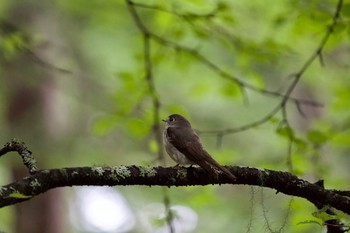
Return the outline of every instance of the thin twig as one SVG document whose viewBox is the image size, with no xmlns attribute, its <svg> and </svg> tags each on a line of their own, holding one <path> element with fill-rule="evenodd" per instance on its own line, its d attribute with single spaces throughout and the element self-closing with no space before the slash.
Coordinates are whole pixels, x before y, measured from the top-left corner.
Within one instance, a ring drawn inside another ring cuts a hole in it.
<svg viewBox="0 0 350 233">
<path fill-rule="evenodd" d="M 198 60 L 217 73 L 222 77 L 232 81 L 236 83 L 241 88 L 249 89 L 256 92 L 266 95 L 282 97 L 286 97 L 285 95 L 276 91 L 267 90 L 263 88 L 260 88 L 250 84 L 243 81 L 231 74 L 230 74 L 222 69 L 203 55 L 199 53 L 197 49 L 193 49 L 176 43 L 159 36 L 152 32 L 148 30 L 152 39 L 164 45 L 172 48 L 177 51 L 183 51 L 194 56 Z M 175 15 L 184 19 L 188 22 L 188 17 L 185 16 L 188 14 L 183 14 L 157 6 L 154 6 L 141 3 L 134 3 L 134 5 L 138 7 L 160 11 Z M 322 107 L 323 105 L 314 101 L 310 100 L 300 99 L 294 97 L 288 96 L 288 100 L 294 101 L 300 104 L 310 105 L 316 107 Z M 191 14 L 191 16 L 195 16 L 197 18 L 207 18 L 215 15 L 218 11 L 218 9 L 214 9 L 212 12 L 205 14 Z"/>
<path fill-rule="evenodd" d="M 309 104 L 317 106 L 317 103 L 307 101 L 294 98 L 290 96 L 293 91 L 303 75 L 309 66 L 321 55 L 325 45 L 327 42 L 331 34 L 332 34 L 340 16 L 340 12 L 343 4 L 343 0 L 339 0 L 336 10 L 333 17 L 333 22 L 328 28 L 327 32 L 323 38 L 313 54 L 306 61 L 302 66 L 298 72 L 292 75 L 294 79 L 289 87 L 285 93 L 280 95 L 282 98 L 281 102 L 269 113 L 264 117 L 252 123 L 236 128 L 230 128 L 222 130 L 200 131 L 201 133 L 212 134 L 230 134 L 240 132 L 260 125 L 265 123 L 278 113 L 282 108 L 282 113 L 283 117 L 282 121 L 285 122 L 289 127 L 286 110 L 286 105 L 288 100 L 292 100 L 299 104 Z M 210 68 L 217 69 L 218 73 L 230 79 L 238 84 L 257 91 L 260 90 L 262 93 L 275 95 L 278 93 L 264 90 L 265 89 L 258 89 L 250 85 L 246 86 L 246 84 L 233 77 L 229 76 L 221 70 L 215 65 L 211 63 L 207 60 L 203 58 Z"/>
<path fill-rule="evenodd" d="M 144 53 L 145 78 L 148 84 L 149 92 L 152 99 L 153 111 L 153 129 L 158 147 L 158 158 L 164 166 L 166 165 L 164 155 L 162 148 L 162 133 L 160 123 L 160 101 L 155 87 L 153 73 L 153 65 L 151 55 L 150 33 L 143 23 L 138 14 L 132 1 L 126 0 L 126 3 L 136 25 L 141 32 L 143 37 Z M 175 232 L 173 224 L 173 215 L 171 211 L 171 207 L 170 198 L 166 189 L 163 189 L 163 201 L 165 206 L 166 212 L 166 218 L 167 224 L 171 233 Z"/>
</svg>

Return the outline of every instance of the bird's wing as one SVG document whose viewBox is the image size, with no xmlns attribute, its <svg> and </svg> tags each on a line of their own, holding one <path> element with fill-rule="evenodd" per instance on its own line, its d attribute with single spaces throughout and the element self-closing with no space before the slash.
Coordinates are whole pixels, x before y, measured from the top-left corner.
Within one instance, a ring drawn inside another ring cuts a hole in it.
<svg viewBox="0 0 350 233">
<path fill-rule="evenodd" d="M 216 173 L 212 166 L 216 168 L 228 176 L 231 180 L 235 181 L 236 177 L 227 169 L 214 160 L 210 155 L 203 147 L 198 136 L 192 129 L 183 131 L 179 131 L 179 129 L 175 130 L 171 126 L 167 130 L 168 139 L 172 144 L 173 146 L 183 154 L 190 160 L 197 164 L 211 174 Z M 176 132 L 181 132 L 181 136 L 179 133 Z"/>
<path fill-rule="evenodd" d="M 174 147 L 182 153 L 187 156 L 187 158 L 194 162 L 205 159 L 205 154 L 201 153 L 204 150 L 200 142 L 200 140 L 197 134 L 191 129 L 187 130 L 187 129 L 184 130 L 172 127 L 167 128 L 167 135 L 169 142 L 171 142 Z M 194 149 L 190 148 L 194 146 Z"/>
<path fill-rule="evenodd" d="M 201 167 L 211 174 L 214 173 L 214 174 L 218 173 L 213 169 L 213 167 L 221 171 L 222 172 L 233 181 L 235 182 L 236 181 L 236 177 L 226 168 L 220 165 L 217 161 L 212 158 L 208 152 L 204 149 L 200 143 L 191 141 L 192 142 L 188 142 L 188 146 L 186 151 L 189 153 L 187 154 L 186 154 L 189 159 L 193 161 Z M 186 153 L 187 152 L 182 152 L 182 153 Z"/>
</svg>

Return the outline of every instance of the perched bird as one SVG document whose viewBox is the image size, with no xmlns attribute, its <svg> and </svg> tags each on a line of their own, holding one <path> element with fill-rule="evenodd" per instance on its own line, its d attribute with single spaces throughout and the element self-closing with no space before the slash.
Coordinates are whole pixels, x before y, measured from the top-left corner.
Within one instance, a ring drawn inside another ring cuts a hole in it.
<svg viewBox="0 0 350 233">
<path fill-rule="evenodd" d="M 236 177 L 226 168 L 222 166 L 212 158 L 208 152 L 204 149 L 200 140 L 200 139 L 196 133 L 192 128 L 190 122 L 184 117 L 178 114 L 172 114 L 166 120 L 162 120 L 166 123 L 163 133 L 163 139 L 166 151 L 175 162 L 182 165 L 188 165 L 197 164 L 205 170 L 212 176 L 217 176 L 217 170 L 223 173 L 228 177 L 234 182 L 236 181 Z"/>
</svg>

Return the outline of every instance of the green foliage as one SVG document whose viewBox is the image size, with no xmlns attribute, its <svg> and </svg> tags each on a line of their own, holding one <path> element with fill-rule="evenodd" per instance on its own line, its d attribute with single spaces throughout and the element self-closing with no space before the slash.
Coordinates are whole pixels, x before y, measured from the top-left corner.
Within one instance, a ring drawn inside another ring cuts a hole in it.
<svg viewBox="0 0 350 233">
<path fill-rule="evenodd" d="M 342 147 L 349 148 L 350 146 L 350 133 L 346 132 L 347 133 L 344 133 L 336 135 L 335 136 L 332 140 L 335 144 L 336 145 Z"/>
<path fill-rule="evenodd" d="M 149 132 L 151 127 L 144 121 L 138 118 L 129 118 L 127 122 L 127 127 L 128 129 L 134 136 L 139 137 L 145 137 Z"/>
<path fill-rule="evenodd" d="M 240 87 L 233 83 L 225 83 L 224 85 L 223 83 L 222 90 L 219 92 L 225 97 L 232 97 L 236 98 L 240 93 L 241 95 L 240 88 Z"/>
<path fill-rule="evenodd" d="M 294 138 L 294 130 L 290 127 L 283 125 L 284 126 L 280 126 L 276 131 L 276 133 L 282 136 L 283 137 L 287 137 L 285 138 L 290 139 Z"/>
<path fill-rule="evenodd" d="M 338 219 L 337 216 L 330 214 L 326 212 L 329 207 L 323 207 L 322 209 L 317 211 L 311 214 L 318 219 L 322 220 L 322 222 L 326 222 L 325 221 Z"/>
<path fill-rule="evenodd" d="M 310 142 L 317 144 L 322 144 L 328 141 L 328 135 L 320 131 L 316 130 L 312 130 L 308 132 L 307 137 Z"/>
<path fill-rule="evenodd" d="M 120 120 L 121 120 L 118 116 L 112 115 L 106 115 L 108 116 L 104 116 L 97 119 L 95 121 L 92 128 L 92 132 L 98 135 L 104 135 L 111 132 L 113 130 L 114 130 L 117 125 L 120 124 Z"/>
</svg>

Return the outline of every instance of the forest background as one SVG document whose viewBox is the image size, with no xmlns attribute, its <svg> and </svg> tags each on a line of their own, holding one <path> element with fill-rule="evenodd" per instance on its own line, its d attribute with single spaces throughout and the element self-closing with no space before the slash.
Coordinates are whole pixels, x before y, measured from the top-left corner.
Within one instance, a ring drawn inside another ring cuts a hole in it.
<svg viewBox="0 0 350 233">
<path fill-rule="evenodd" d="M 171 166 L 176 165 L 163 151 L 160 138 L 164 118 L 173 113 L 179 113 L 189 118 L 210 154 L 222 164 L 255 167 L 289 172 L 312 183 L 324 179 L 326 189 L 349 190 L 350 104 L 350 56 L 349 35 L 350 4 L 346 1 L 321 0 L 317 1 L 203 1 L 126 1 L 74 0 L 31 1 L 3 0 L 0 4 L 0 107 L 1 140 L 3 144 L 16 137 L 24 142 L 33 153 L 40 169 L 86 166 L 116 166 L 120 165 Z M 324 232 L 325 213 L 306 200 L 278 193 L 274 190 L 245 185 L 208 185 L 201 186 L 163 188 L 156 186 L 79 187 L 54 189 L 31 200 L 0 209 L 0 231 L 8 232 L 169 232 L 172 227 L 177 232 L 227 232 L 228 228 L 240 232 Z M 2 156 L 0 163 L 0 183 L 5 185 L 28 175 L 18 156 Z M 338 211 L 335 218 L 348 226 L 350 217 Z M 164 202 L 176 217 L 170 224 Z"/>
</svg>

